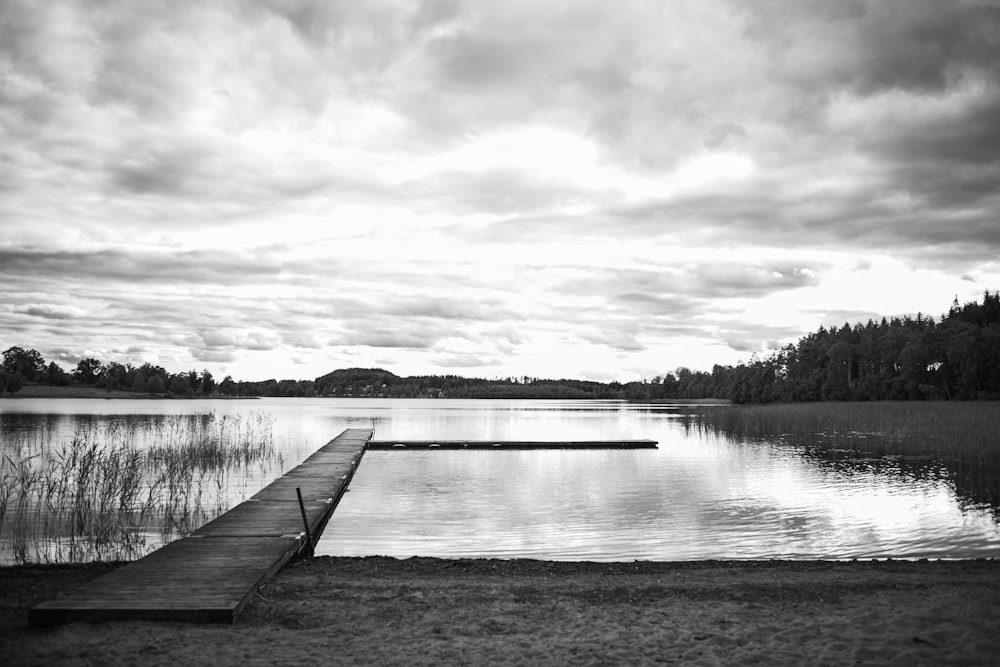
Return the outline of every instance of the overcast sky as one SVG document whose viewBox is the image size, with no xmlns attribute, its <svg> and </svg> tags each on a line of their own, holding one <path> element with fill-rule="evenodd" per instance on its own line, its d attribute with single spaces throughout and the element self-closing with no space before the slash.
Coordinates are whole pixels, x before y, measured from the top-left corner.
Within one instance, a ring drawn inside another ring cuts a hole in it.
<svg viewBox="0 0 1000 667">
<path fill-rule="evenodd" d="M 823 326 L 920 311 L 935 315 L 1000 286 L 1000 2 L 811 0 L 635 2 L 461 1 L 75 2 L 4 0 L 0 9 L 0 349 L 26 345 L 71 369 L 82 356 L 233 375 L 236 379 L 311 378 L 339 367 L 378 366 L 400 373 L 637 379 L 685 366 L 699 370 L 761 354 Z"/>
</svg>

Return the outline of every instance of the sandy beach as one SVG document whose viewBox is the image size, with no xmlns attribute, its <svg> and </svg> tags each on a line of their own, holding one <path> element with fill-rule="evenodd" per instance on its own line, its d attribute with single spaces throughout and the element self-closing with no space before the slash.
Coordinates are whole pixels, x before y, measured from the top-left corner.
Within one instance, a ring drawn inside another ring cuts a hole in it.
<svg viewBox="0 0 1000 667">
<path fill-rule="evenodd" d="M 234 626 L 202 626 L 174 623 L 130 622 L 79 624 L 40 630 L 27 628 L 27 608 L 113 569 L 113 565 L 0 568 L 0 662 L 6 665 L 187 664 L 788 664 L 996 665 L 1000 659 L 1000 567 L 997 561 L 867 562 L 716 561 L 677 563 L 577 563 L 534 561 L 396 559 L 376 558 L 320 558 L 292 563 L 264 586 Z"/>
</svg>

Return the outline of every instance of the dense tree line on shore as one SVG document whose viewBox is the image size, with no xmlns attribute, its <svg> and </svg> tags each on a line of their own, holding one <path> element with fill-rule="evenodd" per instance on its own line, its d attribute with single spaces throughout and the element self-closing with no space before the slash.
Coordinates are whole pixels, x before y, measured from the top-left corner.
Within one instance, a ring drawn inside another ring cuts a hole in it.
<svg viewBox="0 0 1000 667">
<path fill-rule="evenodd" d="M 915 317 L 897 317 L 828 329 L 823 327 L 765 358 L 733 366 L 715 366 L 711 373 L 682 370 L 659 379 L 658 386 L 649 398 L 692 397 L 720 397 L 743 403 L 890 400 L 1000 400 L 1000 293 L 985 292 L 982 303 L 972 302 L 961 305 L 956 300 L 947 314 L 936 320 L 918 313 Z"/>
<path fill-rule="evenodd" d="M 340 369 L 311 380 L 234 381 L 229 375 L 218 384 L 208 370 L 172 374 L 150 363 L 136 366 L 85 358 L 69 373 L 34 350 L 14 346 L 5 351 L 0 369 L 0 392 L 18 392 L 25 384 L 77 385 L 169 396 L 291 396 L 549 399 L 619 399 L 638 400 L 719 398 L 741 403 L 866 400 L 959 400 L 1000 399 L 1000 293 L 985 292 L 983 302 L 955 303 L 939 321 L 921 314 L 819 330 L 770 355 L 733 366 L 716 365 L 710 373 L 682 368 L 649 381 L 625 383 L 523 377 L 496 379 L 466 378 L 454 375 L 401 377 L 383 369 Z"/>
<path fill-rule="evenodd" d="M 181 396 L 208 396 L 229 391 L 235 392 L 233 380 L 228 376 L 222 383 L 217 383 L 209 370 L 171 373 L 159 366 L 147 363 L 137 366 L 115 362 L 103 362 L 94 358 L 82 358 L 70 373 L 54 362 L 47 362 L 38 351 L 15 346 L 4 351 L 0 369 L 0 392 L 16 393 L 29 384 L 92 387 L 113 391 L 127 391 L 157 395 L 166 394 Z"/>
</svg>

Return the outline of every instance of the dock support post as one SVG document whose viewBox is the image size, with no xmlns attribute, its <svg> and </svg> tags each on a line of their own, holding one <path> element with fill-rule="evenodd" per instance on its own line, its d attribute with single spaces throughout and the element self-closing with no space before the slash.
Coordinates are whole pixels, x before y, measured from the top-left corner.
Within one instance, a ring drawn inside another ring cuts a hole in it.
<svg viewBox="0 0 1000 667">
<path fill-rule="evenodd" d="M 314 546 L 310 528 L 300 488 L 296 486 L 296 492 L 305 530 L 307 542 L 308 542 L 308 553 L 309 557 L 312 557 L 314 552 Z"/>
</svg>

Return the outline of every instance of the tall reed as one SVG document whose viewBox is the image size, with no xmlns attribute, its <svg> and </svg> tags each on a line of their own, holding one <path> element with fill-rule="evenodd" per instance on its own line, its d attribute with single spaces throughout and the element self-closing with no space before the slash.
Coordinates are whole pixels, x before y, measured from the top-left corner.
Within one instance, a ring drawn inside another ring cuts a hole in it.
<svg viewBox="0 0 1000 667">
<path fill-rule="evenodd" d="M 81 426 L 68 442 L 35 455 L 17 458 L 6 455 L 0 463 L 0 549 L 6 546 L 11 552 L 7 557 L 0 551 L 0 560 L 60 562 L 135 558 L 148 551 L 150 535 L 156 544 L 182 536 L 229 509 L 232 498 L 227 489 L 231 480 L 248 477 L 256 466 L 265 472 L 283 465 L 272 435 L 273 420 L 269 415 L 251 413 L 250 417 L 172 416 L 143 423 L 105 422 Z"/>
</svg>

